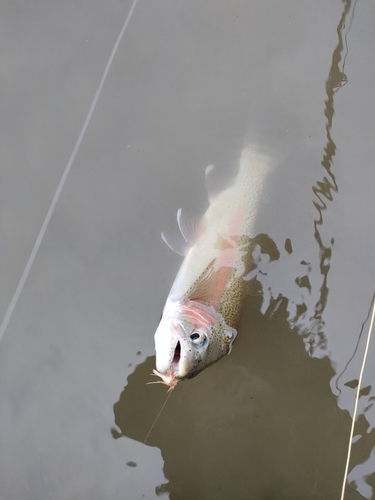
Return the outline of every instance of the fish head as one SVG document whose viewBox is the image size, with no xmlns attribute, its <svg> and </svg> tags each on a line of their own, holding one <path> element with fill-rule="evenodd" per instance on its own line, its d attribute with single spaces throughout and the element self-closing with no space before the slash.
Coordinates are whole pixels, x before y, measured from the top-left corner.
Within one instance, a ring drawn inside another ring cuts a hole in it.
<svg viewBox="0 0 375 500">
<path fill-rule="evenodd" d="M 176 384 L 178 380 L 192 378 L 200 372 L 230 352 L 237 333 L 235 329 L 227 325 L 224 319 L 214 308 L 195 301 L 188 300 L 181 303 L 173 303 L 171 307 L 166 307 L 158 328 L 155 334 L 156 368 L 155 374 L 161 376 L 165 383 L 171 387 Z"/>
</svg>

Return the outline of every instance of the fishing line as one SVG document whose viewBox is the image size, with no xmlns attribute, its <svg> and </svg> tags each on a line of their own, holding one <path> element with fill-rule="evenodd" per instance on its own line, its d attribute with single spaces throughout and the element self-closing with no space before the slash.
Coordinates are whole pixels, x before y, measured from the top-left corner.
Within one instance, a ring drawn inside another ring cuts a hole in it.
<svg viewBox="0 0 375 500">
<path fill-rule="evenodd" d="M 347 479 L 350 458 L 351 452 L 352 442 L 355 424 L 359 399 L 362 380 L 364 369 L 366 362 L 369 347 L 375 314 L 375 301 L 373 297 L 373 303 L 371 319 L 365 350 L 362 364 L 360 372 L 359 377 L 356 396 L 352 420 L 351 431 L 350 431 L 348 451 L 345 469 L 341 495 L 340 500 L 344 500 L 344 497 Z"/>
<path fill-rule="evenodd" d="M 0 342 L 1 342 L 26 281 L 38 251 L 47 228 L 54 211 L 68 175 L 84 136 L 93 113 L 117 50 L 125 31 L 129 23 L 138 0 L 134 0 L 118 37 L 113 48 L 93 100 L 86 118 L 74 148 L 69 160 L 67 164 L 54 196 L 29 258 L 13 296 L 0 326 Z"/>
<path fill-rule="evenodd" d="M 167 395 L 166 399 L 163 404 L 157 415 L 148 432 L 142 444 L 146 444 L 146 442 L 150 435 L 153 429 L 163 410 L 172 392 L 168 392 Z M 129 476 L 129 467 L 126 472 L 125 478 L 124 476 L 123 478 L 123 483 L 124 485 L 127 481 Z M 115 497 L 117 498 L 119 491 L 122 487 L 121 484 L 116 491 L 115 493 Z"/>
<path fill-rule="evenodd" d="M 145 444 L 151 433 L 154 427 L 162 412 L 171 394 L 171 392 L 170 391 L 167 395 L 166 399 L 163 404 L 153 423 L 150 428 L 150 429 L 145 438 L 143 442 L 143 444 Z"/>
<path fill-rule="evenodd" d="M 374 293 L 371 301 L 367 316 L 366 317 L 362 324 L 361 328 L 355 348 L 352 355 L 351 356 L 347 362 L 344 368 L 336 379 L 335 386 L 338 392 L 338 397 L 340 396 L 342 391 L 341 390 L 339 386 L 339 381 L 345 372 L 356 354 L 357 353 L 365 326 L 370 316 L 372 309 L 372 305 L 375 299 L 375 293 Z"/>
</svg>

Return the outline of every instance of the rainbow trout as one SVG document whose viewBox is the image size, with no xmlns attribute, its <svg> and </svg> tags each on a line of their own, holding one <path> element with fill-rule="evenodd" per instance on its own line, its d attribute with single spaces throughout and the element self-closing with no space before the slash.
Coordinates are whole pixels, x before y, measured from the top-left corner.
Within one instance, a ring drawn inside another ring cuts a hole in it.
<svg viewBox="0 0 375 500">
<path fill-rule="evenodd" d="M 163 379 L 158 383 L 164 383 L 173 389 L 179 380 L 191 378 L 230 352 L 236 336 L 247 291 L 247 278 L 250 268 L 252 246 L 251 241 L 254 236 L 254 228 L 257 211 L 266 175 L 271 166 L 271 159 L 249 147 L 242 151 L 238 174 L 226 189 L 219 191 L 215 185 L 214 167 L 210 165 L 206 170 L 206 183 L 210 204 L 204 216 L 199 219 L 186 213 L 180 209 L 177 213 L 177 219 L 180 232 L 173 237 L 162 234 L 163 239 L 172 249 L 185 256 L 167 299 L 160 323 L 155 334 L 156 368 L 153 373 Z"/>
</svg>

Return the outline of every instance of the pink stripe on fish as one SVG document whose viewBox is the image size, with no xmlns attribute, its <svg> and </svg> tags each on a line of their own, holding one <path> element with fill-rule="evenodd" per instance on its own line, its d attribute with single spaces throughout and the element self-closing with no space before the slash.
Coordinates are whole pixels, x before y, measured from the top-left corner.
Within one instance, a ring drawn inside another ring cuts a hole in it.
<svg viewBox="0 0 375 500">
<path fill-rule="evenodd" d="M 210 280 L 212 284 L 211 297 L 210 304 L 216 308 L 220 302 L 224 291 L 230 279 L 235 271 L 235 265 L 239 249 L 238 241 L 242 233 L 245 220 L 245 209 L 244 205 L 240 205 L 237 210 L 229 227 L 229 233 L 227 238 L 221 237 L 218 243 L 220 251 L 221 250 L 219 258 L 216 261 L 214 266 L 218 268 L 214 273 L 212 281 Z"/>
</svg>

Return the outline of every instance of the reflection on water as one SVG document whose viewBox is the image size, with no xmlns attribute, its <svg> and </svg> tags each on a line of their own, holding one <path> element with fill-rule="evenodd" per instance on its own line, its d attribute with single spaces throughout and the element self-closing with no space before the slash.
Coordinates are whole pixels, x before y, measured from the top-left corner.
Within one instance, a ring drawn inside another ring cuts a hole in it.
<svg viewBox="0 0 375 500">
<path fill-rule="evenodd" d="M 362 385 L 358 381 L 369 324 L 368 313 L 373 292 L 375 238 L 372 227 L 374 174 L 371 159 L 375 157 L 373 99 L 374 62 L 372 2 L 359 2 L 354 20 L 355 0 L 304 2 L 177 2 L 139 2 L 118 51 L 94 114 L 0 349 L 0 498 L 38 500 L 155 498 L 155 493 L 177 499 L 330 500 L 340 497 L 356 390 L 361 387 L 345 500 L 359 500 L 373 496 L 375 424 L 374 363 L 367 362 Z M 133 2 L 57 2 L 42 0 L 35 9 L 32 2 L 5 2 L 2 29 L 2 81 L 7 97 L 3 104 L 5 142 L 2 151 L 4 177 L 1 184 L 1 302 L 5 313 L 78 135 L 114 43 Z M 206 201 L 199 165 L 233 166 L 242 142 L 246 120 L 259 140 L 284 155 L 281 167 L 269 180 L 257 232 L 265 233 L 255 240 L 251 288 L 233 353 L 190 382 L 181 382 L 166 400 L 166 388 L 147 385 L 154 362 L 152 339 L 160 311 L 179 260 L 160 245 L 157 233 L 173 222 L 179 203 L 198 212 Z M 107 432 L 113 424 L 112 403 L 119 399 L 114 408 L 117 431 Z M 131 363 L 133 372 L 120 396 Z"/>
<path fill-rule="evenodd" d="M 349 0 L 344 0 L 342 15 L 337 28 L 338 42 L 332 56 L 332 63 L 326 85 L 327 100 L 325 102 L 325 115 L 327 119 L 326 129 L 327 135 L 327 142 L 323 158 L 322 165 L 328 175 L 312 189 L 319 201 L 314 203 L 319 213 L 319 219 L 315 221 L 315 238 L 318 243 L 320 252 L 320 267 L 323 278 L 321 289 L 321 298 L 317 304 L 315 317 L 323 330 L 324 323 L 322 314 L 327 303 L 328 291 L 327 280 L 334 241 L 332 237 L 330 246 L 324 245 L 318 228 L 323 224 L 323 212 L 327 207 L 323 199 L 332 202 L 333 196 L 332 192 L 338 192 L 338 187 L 332 171 L 333 160 L 336 152 L 336 146 L 331 135 L 334 113 L 334 94 L 349 81 L 345 73 L 345 65 L 348 49 L 347 36 L 352 25 L 356 3 Z M 366 477 L 375 472 L 375 463 L 369 458 L 365 460 L 367 473 L 361 476 L 362 467 L 356 466 L 357 471 L 353 470 L 348 481 L 357 485 L 358 491 L 367 498 L 372 498 L 373 490 L 366 482 Z M 362 403 L 358 414 L 365 416 L 366 411 L 372 407 L 371 399 L 365 397 L 370 395 L 372 387 L 368 386 L 366 395 L 365 389 L 362 389 Z M 340 405 L 340 397 L 338 403 L 340 407 L 348 409 L 354 420 L 353 410 L 354 406 L 353 401 L 356 396 L 352 390 L 352 397 L 349 405 Z M 356 366 L 356 372 L 358 377 L 363 358 L 363 354 Z M 371 430 L 375 423 L 375 418 L 372 423 L 368 421 Z"/>
<path fill-rule="evenodd" d="M 356 347 L 345 367 L 333 381 L 338 394 L 338 404 L 341 408 L 348 409 L 353 419 L 353 424 L 350 436 L 351 441 L 348 453 L 346 471 L 352 463 L 357 464 L 347 476 L 348 484 L 352 483 L 361 494 L 367 498 L 372 498 L 373 494 L 375 463 L 374 459 L 375 445 L 375 417 L 374 406 L 375 398 L 373 386 L 369 384 L 365 384 L 363 375 L 368 353 L 369 344 L 373 327 L 375 302 L 375 294 L 374 294 L 367 317 L 362 326 Z M 353 391 L 356 403 L 353 406 Z"/>
<path fill-rule="evenodd" d="M 249 491 L 254 499 L 303 499 L 337 498 L 345 457 L 345 438 L 350 421 L 349 416 L 338 408 L 334 397 L 329 388 L 329 381 L 334 373 L 328 358 L 317 360 L 308 355 L 296 330 L 290 327 L 285 298 L 270 318 L 260 312 L 262 300 L 259 282 L 254 278 L 252 295 L 248 299 L 235 349 L 232 353 L 193 379 L 182 383 L 173 390 L 160 418 L 155 420 L 166 397 L 165 388 L 145 384 L 154 365 L 155 357 L 150 357 L 131 374 L 118 402 L 114 405 L 115 423 L 120 431 L 112 430 L 114 439 L 124 436 L 143 442 L 152 426 L 146 445 L 159 447 L 164 460 L 164 473 L 169 482 L 158 487 L 157 494 L 168 492 L 171 499 L 186 500 L 193 498 L 238 499 L 249 498 Z"/>
<path fill-rule="evenodd" d="M 315 320 L 309 335 L 309 342 L 311 347 L 310 352 L 313 356 L 315 348 L 326 349 L 326 337 L 324 333 L 325 323 L 323 319 L 323 313 L 326 307 L 329 293 L 328 282 L 328 273 L 329 273 L 334 241 L 333 236 L 328 244 L 324 243 L 320 228 L 323 224 L 323 213 L 327 208 L 328 202 L 333 202 L 333 193 L 338 193 L 338 188 L 335 177 L 332 171 L 333 162 L 336 152 L 336 145 L 332 138 L 331 134 L 334 114 L 334 96 L 338 89 L 347 83 L 348 79 L 344 72 L 346 56 L 343 58 L 344 47 L 343 38 L 343 32 L 352 4 L 351 0 L 345 0 L 342 15 L 337 28 L 338 42 L 333 52 L 331 65 L 328 77 L 326 81 L 326 90 L 327 98 L 325 102 L 324 114 L 327 119 L 326 126 L 326 135 L 327 139 L 321 164 L 326 172 L 322 180 L 317 181 L 316 185 L 312 188 L 316 198 L 313 203 L 318 212 L 319 216 L 314 222 L 314 237 L 318 244 L 319 248 L 320 270 L 322 277 L 322 281 L 320 289 L 320 296 L 315 306 L 315 311 L 313 316 Z M 348 53 L 347 44 L 346 42 L 346 54 Z M 352 16 L 355 14 L 353 8 Z"/>
<path fill-rule="evenodd" d="M 319 266 L 321 277 L 319 293 L 311 288 L 309 277 L 312 267 L 302 260 L 301 265 L 307 265 L 307 272 L 305 276 L 295 278 L 295 284 L 303 290 L 297 300 L 286 295 L 291 304 L 288 308 L 290 325 L 297 327 L 304 338 L 308 352 L 315 357 L 331 356 L 324 317 L 329 295 L 328 277 L 330 270 L 334 247 L 334 236 L 323 235 L 324 213 L 328 208 L 339 188 L 332 170 L 337 148 L 332 136 L 333 119 L 335 114 L 334 103 L 335 93 L 349 81 L 345 73 L 345 63 L 349 51 L 347 37 L 353 22 L 356 2 L 345 0 L 342 15 L 337 28 L 338 42 L 333 52 L 331 65 L 326 84 L 327 98 L 325 102 L 326 134 L 327 139 L 321 164 L 326 174 L 312 188 L 315 197 L 313 203 L 318 212 L 318 217 L 314 222 L 314 236 L 319 248 Z M 375 412 L 374 408 L 375 390 L 371 384 L 361 389 L 358 407 L 359 421 L 355 438 L 351 462 L 353 469 L 348 477 L 348 482 L 355 485 L 358 491 L 367 498 L 372 498 L 373 490 L 367 481 L 374 483 L 375 464 L 374 457 L 374 445 Z M 368 329 L 369 318 L 371 307 L 360 332 L 355 350 L 342 371 L 332 379 L 331 385 L 334 393 L 338 396 L 338 407 L 349 411 L 354 419 L 353 412 L 359 373 L 362 365 Z M 263 279 L 269 273 L 263 270 L 258 276 L 259 280 L 263 285 L 268 314 L 272 314 L 272 307 L 278 307 L 279 302 L 274 300 L 271 308 L 270 301 L 277 296 L 283 297 L 282 292 L 270 284 L 270 280 Z M 318 297 L 312 310 L 309 306 L 306 293 L 312 297 L 315 293 Z M 359 430 L 364 427 L 367 435 Z M 367 328 L 362 338 L 365 324 Z M 356 446 L 360 451 L 356 454 Z"/>
<path fill-rule="evenodd" d="M 144 385 L 154 365 L 154 358 L 149 358 L 133 372 L 118 402 L 114 406 L 115 420 L 120 432 L 113 430 L 114 438 L 125 436 L 161 448 L 165 463 L 164 473 L 170 482 L 157 488 L 157 493 L 170 492 L 170 498 L 228 498 L 234 495 L 246 499 L 250 490 L 254 498 L 286 499 L 299 498 L 339 498 L 344 474 L 348 439 L 358 379 L 368 327 L 368 317 L 363 326 L 364 336 L 358 330 L 351 334 L 359 336 L 356 351 L 340 366 L 335 359 L 334 331 L 327 326 L 327 308 L 330 302 L 337 300 L 330 289 L 331 267 L 335 257 L 335 236 L 326 220 L 333 202 L 339 195 L 337 148 L 334 138 L 335 95 L 349 81 L 345 68 L 348 52 L 348 35 L 354 19 L 355 2 L 345 0 L 337 29 L 337 40 L 325 86 L 326 96 L 324 106 L 326 141 L 321 162 L 323 174 L 312 186 L 314 206 L 318 213 L 313 222 L 313 236 L 319 251 L 312 257 L 295 250 L 296 242 L 286 234 L 283 247 L 266 234 L 260 235 L 254 240 L 252 282 L 252 291 L 246 306 L 240 334 L 231 355 L 215 365 L 195 379 L 181 385 L 172 394 L 163 411 L 161 419 L 157 418 L 165 399 L 165 390 Z M 345 498 L 356 499 L 373 496 L 375 461 L 375 391 L 368 379 L 361 388 L 356 428 L 353 444 Z"/>
</svg>

